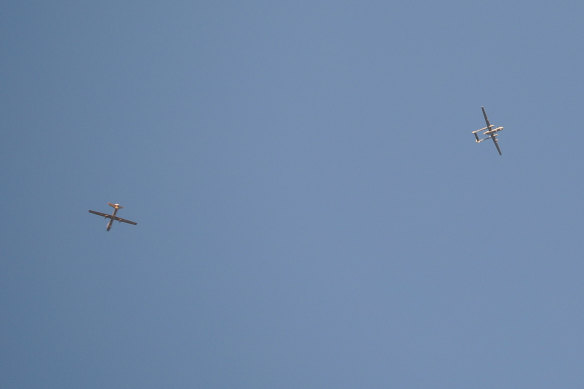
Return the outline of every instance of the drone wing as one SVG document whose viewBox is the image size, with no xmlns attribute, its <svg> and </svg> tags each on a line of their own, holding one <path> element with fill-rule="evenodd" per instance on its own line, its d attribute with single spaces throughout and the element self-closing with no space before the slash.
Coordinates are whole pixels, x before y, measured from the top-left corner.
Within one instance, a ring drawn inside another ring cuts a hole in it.
<svg viewBox="0 0 584 389">
<path fill-rule="evenodd" d="M 490 129 L 491 127 L 491 125 L 487 117 L 487 115 L 484 107 L 481 107 L 484 118 L 487 125 L 487 128 Z"/>
<path fill-rule="evenodd" d="M 492 138 L 499 154 L 500 155 L 502 155 L 502 153 L 498 144 L 498 142 L 496 138 L 496 136 L 492 136 Z"/>
<path fill-rule="evenodd" d="M 107 218 L 111 218 L 112 216 L 108 214 L 103 213 L 91 210 L 88 211 L 93 214 L 94 214 Z"/>
<path fill-rule="evenodd" d="M 129 223 L 127 224 L 137 225 L 137 223 L 136 222 L 125 219 L 115 216 L 114 215 L 113 219 L 118 221 L 120 222 Z"/>
</svg>

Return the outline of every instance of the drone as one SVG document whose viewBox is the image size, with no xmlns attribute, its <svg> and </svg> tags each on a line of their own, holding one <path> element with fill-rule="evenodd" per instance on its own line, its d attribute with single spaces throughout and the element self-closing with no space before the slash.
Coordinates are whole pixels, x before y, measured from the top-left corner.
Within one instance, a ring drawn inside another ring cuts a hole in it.
<svg viewBox="0 0 584 389">
<path fill-rule="evenodd" d="M 106 229 L 109 232 L 111 228 L 114 220 L 118 221 L 119 222 L 123 222 L 128 224 L 137 225 L 137 223 L 133 221 L 121 218 L 121 217 L 116 216 L 118 210 L 123 208 L 120 204 L 116 203 L 116 204 L 109 203 L 107 204 L 113 208 L 115 208 L 114 209 L 112 214 L 107 214 L 100 212 L 95 211 L 93 210 L 89 210 L 90 213 L 100 216 L 102 216 L 107 219 L 109 219 Z"/>
<path fill-rule="evenodd" d="M 497 140 L 498 132 L 503 130 L 503 127 L 494 128 L 494 125 L 491 125 L 489 121 L 484 107 L 481 107 L 484 118 L 487 126 L 478 130 L 472 131 L 476 139 L 476 143 L 479 143 L 483 141 L 488 139 L 492 139 L 497 150 L 500 156 L 502 153 Z M 481 135 L 485 138 L 480 139 L 478 133 L 482 132 Z"/>
</svg>

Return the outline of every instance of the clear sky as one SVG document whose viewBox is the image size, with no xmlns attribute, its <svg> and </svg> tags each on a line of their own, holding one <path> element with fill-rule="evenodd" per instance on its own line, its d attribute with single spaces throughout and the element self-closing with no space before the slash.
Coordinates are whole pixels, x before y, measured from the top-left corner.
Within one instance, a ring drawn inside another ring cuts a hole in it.
<svg viewBox="0 0 584 389">
<path fill-rule="evenodd" d="M 582 173 L 583 3 L 579 1 L 211 1 L 5 1 L 0 8 L 1 123 L 0 346 L 0 388 L 10 388 L 583 388 L 583 304 Z M 503 126 L 500 157 L 491 143 L 475 144 L 471 131 L 484 126 L 480 106 L 485 106 L 492 124 Z M 111 211 L 106 202 L 122 203 L 120 216 L 137 221 L 137 226 L 116 223 L 108 233 L 105 220 L 86 211 Z"/>
</svg>

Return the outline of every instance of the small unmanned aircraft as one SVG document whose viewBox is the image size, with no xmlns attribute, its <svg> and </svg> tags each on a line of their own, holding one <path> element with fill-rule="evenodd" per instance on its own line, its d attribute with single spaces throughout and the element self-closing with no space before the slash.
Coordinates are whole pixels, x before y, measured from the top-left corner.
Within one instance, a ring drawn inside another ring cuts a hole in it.
<svg viewBox="0 0 584 389">
<path fill-rule="evenodd" d="M 138 225 L 137 224 L 136 222 L 121 218 L 117 216 L 116 215 L 116 214 L 118 210 L 124 208 L 119 204 L 115 203 L 117 204 L 108 203 L 108 205 L 114 208 L 113 212 L 111 215 L 91 210 L 89 210 L 90 213 L 98 215 L 110 219 L 107 225 L 107 229 L 105 230 L 109 231 L 111 228 L 114 220 L 134 225 Z"/>
<path fill-rule="evenodd" d="M 503 127 L 494 128 L 494 125 L 491 125 L 489 121 L 484 107 L 481 107 L 482 111 L 487 127 L 482 128 L 478 130 L 472 132 L 476 139 L 476 143 L 479 143 L 487 139 L 492 139 L 497 150 L 500 156 L 502 153 L 498 144 L 497 135 L 498 137 L 498 132 L 503 130 Z M 478 133 L 482 131 L 485 131 L 481 134 L 486 138 L 479 139 Z"/>
</svg>

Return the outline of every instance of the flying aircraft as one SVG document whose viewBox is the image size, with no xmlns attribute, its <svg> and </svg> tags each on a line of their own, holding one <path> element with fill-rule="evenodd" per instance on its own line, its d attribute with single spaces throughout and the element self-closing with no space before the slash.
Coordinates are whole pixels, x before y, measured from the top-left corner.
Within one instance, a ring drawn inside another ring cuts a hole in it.
<svg viewBox="0 0 584 389">
<path fill-rule="evenodd" d="M 137 224 L 136 222 L 121 218 L 117 216 L 116 215 L 116 214 L 118 210 L 124 208 L 119 204 L 115 203 L 117 204 L 108 203 L 108 205 L 114 208 L 113 212 L 111 215 L 91 210 L 89 210 L 90 213 L 98 215 L 110 219 L 107 225 L 107 230 L 108 232 L 111 228 L 114 220 L 134 225 L 138 225 Z"/>
<path fill-rule="evenodd" d="M 472 132 L 476 139 L 476 143 L 479 143 L 487 139 L 492 139 L 497 150 L 500 156 L 502 153 L 498 144 L 497 135 L 498 137 L 498 132 L 503 130 L 503 127 L 494 128 L 494 125 L 491 125 L 489 121 L 484 107 L 481 107 L 483 114 L 487 127 L 482 128 L 478 130 Z M 486 138 L 479 139 L 478 133 L 482 131 L 485 131 L 481 134 Z"/>
</svg>

